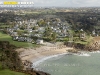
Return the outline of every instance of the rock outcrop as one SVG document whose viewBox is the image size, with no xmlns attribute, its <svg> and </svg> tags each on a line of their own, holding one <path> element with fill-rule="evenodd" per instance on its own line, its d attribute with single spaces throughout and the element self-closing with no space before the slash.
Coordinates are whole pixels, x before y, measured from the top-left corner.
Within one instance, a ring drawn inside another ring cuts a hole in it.
<svg viewBox="0 0 100 75">
<path fill-rule="evenodd" d="M 96 42 L 92 41 L 91 44 L 84 44 L 71 42 L 66 42 L 65 45 L 67 46 L 74 47 L 72 48 L 76 49 L 72 51 L 74 51 L 77 52 L 75 50 L 80 50 L 87 51 L 96 51 L 100 49 L 100 45 L 99 42 L 95 41 Z"/>
</svg>

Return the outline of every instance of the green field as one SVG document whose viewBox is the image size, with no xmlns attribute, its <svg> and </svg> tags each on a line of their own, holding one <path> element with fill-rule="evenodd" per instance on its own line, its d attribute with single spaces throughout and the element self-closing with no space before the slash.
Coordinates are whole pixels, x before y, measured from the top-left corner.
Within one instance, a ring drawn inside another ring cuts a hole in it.
<svg viewBox="0 0 100 75">
<path fill-rule="evenodd" d="M 26 74 L 18 72 L 12 71 L 8 69 L 2 70 L 1 67 L 1 63 L 0 66 L 0 75 L 29 75 L 27 74 Z"/>
<path fill-rule="evenodd" d="M 7 70 L 0 70 L 0 75 L 28 75 L 28 74 L 17 72 L 6 69 Z"/>
<path fill-rule="evenodd" d="M 18 47 L 38 47 L 39 45 L 34 44 L 26 42 L 23 42 L 13 41 L 11 36 L 3 33 L 1 31 L 0 33 L 0 41 L 9 41 L 10 43 L 11 44 L 12 44 Z"/>
</svg>

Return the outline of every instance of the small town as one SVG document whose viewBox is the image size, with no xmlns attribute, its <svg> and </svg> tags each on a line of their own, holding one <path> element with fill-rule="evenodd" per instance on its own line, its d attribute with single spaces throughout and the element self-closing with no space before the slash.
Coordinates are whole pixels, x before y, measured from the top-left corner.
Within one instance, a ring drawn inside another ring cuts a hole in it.
<svg viewBox="0 0 100 75">
<path fill-rule="evenodd" d="M 56 40 L 56 36 L 58 39 L 63 38 L 64 38 L 69 35 L 68 31 L 70 28 L 70 27 L 67 22 L 64 23 L 63 21 L 63 23 L 59 20 L 61 19 L 56 19 L 58 18 L 54 19 L 50 19 L 50 21 L 44 21 L 43 19 L 37 20 L 39 21 L 32 19 L 24 21 L 17 21 L 14 26 L 15 27 L 9 28 L 7 28 L 7 32 L 9 33 L 13 40 L 22 41 L 32 42 L 36 41 L 31 38 L 37 37 L 38 42 L 40 38 L 41 43 L 39 44 L 42 44 L 42 40 L 43 38 L 46 39 L 47 37 L 47 40 Z"/>
<path fill-rule="evenodd" d="M 7 16 L 3 15 L 7 13 L 10 14 L 11 13 L 16 16 L 9 19 L 13 19 L 13 21 L 5 20 L 3 20 L 8 22 L 4 23 L 1 23 L 0 30 L 5 32 L 11 36 L 13 40 L 13 41 L 26 42 L 34 43 L 39 44 L 43 44 L 44 40 L 46 42 L 53 42 L 53 43 L 57 41 L 74 41 L 80 38 L 85 39 L 86 39 L 88 35 L 91 36 L 99 36 L 99 26 L 98 28 L 99 20 L 96 26 L 94 27 L 89 24 L 88 26 L 87 25 L 82 23 L 83 22 L 76 22 L 72 18 L 73 22 L 70 19 L 64 17 L 64 14 L 67 13 L 72 15 L 73 17 L 72 13 L 76 14 L 80 12 L 80 17 L 83 17 L 81 14 L 85 15 L 85 13 L 90 13 L 91 11 L 91 14 L 96 13 L 94 14 L 99 13 L 99 8 L 75 8 L 77 9 L 70 8 L 66 8 L 62 9 L 58 8 L 50 8 L 52 9 L 46 8 L 41 8 L 35 9 L 37 8 L 31 9 L 27 9 L 27 8 L 25 9 L 16 10 L 18 9 L 13 9 L 7 10 L 9 9 L 1 9 L 1 15 L 0 17 L 2 18 L 1 20 Z M 98 16 L 91 16 L 87 15 L 90 17 L 86 18 L 87 21 L 87 19 L 91 21 L 91 20 L 95 20 L 93 21 L 95 24 L 96 20 L 97 22 Z M 86 25 L 86 27 L 87 27 L 91 26 L 91 28 L 88 28 L 86 31 L 86 28 L 82 27 L 82 25 L 80 24 Z M 74 23 L 73 23 L 74 21 L 77 25 L 74 25 Z M 57 17 L 61 15 L 63 16 L 61 17 Z M 9 18 L 9 16 L 8 14 L 7 18 Z M 81 25 L 81 27 L 79 26 L 78 25 Z M 78 28 L 76 27 L 75 26 L 78 26 Z M 76 16 L 78 16 L 77 14 Z M 30 15 L 30 19 L 29 17 Z M 66 17 L 68 17 L 67 15 Z M 33 14 L 35 15 L 32 15 Z M 28 17 L 25 17 L 26 16 Z M 71 19 L 71 16 L 70 17 Z"/>
</svg>

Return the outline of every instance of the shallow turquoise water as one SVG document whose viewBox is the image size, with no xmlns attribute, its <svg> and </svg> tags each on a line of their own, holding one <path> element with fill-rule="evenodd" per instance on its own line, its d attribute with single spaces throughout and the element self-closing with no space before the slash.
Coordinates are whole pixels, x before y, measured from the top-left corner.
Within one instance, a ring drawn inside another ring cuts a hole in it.
<svg viewBox="0 0 100 75">
<path fill-rule="evenodd" d="M 47 72 L 51 74 L 52 75 L 100 75 L 100 53 L 88 53 L 92 56 L 83 56 L 73 55 L 69 55 L 65 54 L 67 55 L 63 55 L 56 57 L 51 58 L 47 60 L 46 60 L 38 65 L 37 66 L 37 67 L 39 70 Z"/>
</svg>

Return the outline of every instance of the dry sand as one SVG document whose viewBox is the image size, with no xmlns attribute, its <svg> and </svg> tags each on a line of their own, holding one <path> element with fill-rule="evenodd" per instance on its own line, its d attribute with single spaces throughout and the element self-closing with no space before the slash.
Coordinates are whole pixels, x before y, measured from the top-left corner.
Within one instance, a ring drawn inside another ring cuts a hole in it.
<svg viewBox="0 0 100 75">
<path fill-rule="evenodd" d="M 19 52 L 20 55 L 19 55 L 22 61 L 29 60 L 27 61 L 33 62 L 41 58 L 49 56 L 54 55 L 65 53 L 67 53 L 68 48 L 69 49 L 73 49 L 74 48 L 67 47 L 63 45 L 59 45 L 61 46 L 44 46 L 37 48 L 22 48 L 15 50 L 18 52 Z"/>
</svg>

